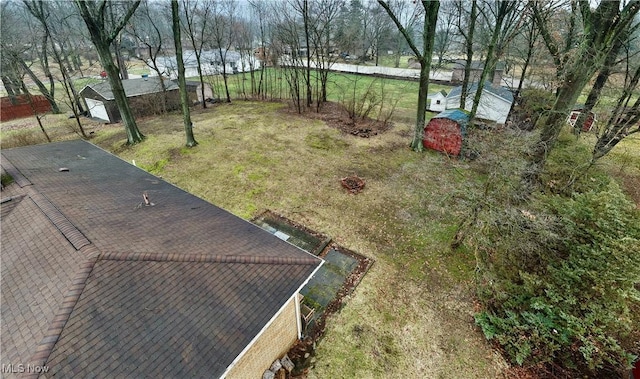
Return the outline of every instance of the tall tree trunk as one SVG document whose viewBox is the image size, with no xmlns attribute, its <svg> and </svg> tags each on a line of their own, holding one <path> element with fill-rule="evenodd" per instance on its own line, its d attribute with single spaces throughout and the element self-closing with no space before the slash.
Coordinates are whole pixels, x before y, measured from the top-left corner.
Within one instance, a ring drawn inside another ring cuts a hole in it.
<svg viewBox="0 0 640 379">
<path fill-rule="evenodd" d="M 425 116 L 427 108 L 427 101 L 432 55 L 438 11 L 440 5 L 438 1 L 422 1 L 425 11 L 424 26 L 422 35 L 423 41 L 423 53 L 420 59 L 421 70 L 420 72 L 418 101 L 417 118 L 413 139 L 411 145 L 412 149 L 416 151 L 423 151 L 423 142 L 425 123 Z"/>
<path fill-rule="evenodd" d="M 557 91 L 557 99 L 547 119 L 542 118 L 537 122 L 542 124 L 542 129 L 538 142 L 534 145 L 530 154 L 530 160 L 521 178 L 523 186 L 522 195 L 526 198 L 539 184 L 539 179 L 550 151 L 554 147 L 568 113 L 573 107 L 582 90 L 596 72 L 602 68 L 606 58 L 616 41 L 625 31 L 634 20 L 640 9 L 640 0 L 634 0 L 629 2 L 621 9 L 620 1 L 609 1 L 601 2 L 596 9 L 592 11 L 588 1 L 579 1 L 584 26 L 585 36 L 577 51 L 572 54 L 572 60 L 564 61 L 554 53 L 555 45 L 546 43 L 559 67 L 563 69 L 564 79 Z M 542 22 L 540 17 L 536 17 L 542 35 L 547 42 L 550 33 L 548 25 Z"/>
<path fill-rule="evenodd" d="M 640 97 L 636 98 L 635 103 L 629 109 L 628 106 L 633 96 L 633 91 L 637 88 L 640 81 L 640 67 L 639 65 L 625 87 L 609 119 L 595 145 L 592 154 L 592 161 L 594 162 L 607 154 L 623 139 L 630 134 L 640 132 Z"/>
<path fill-rule="evenodd" d="M 614 42 L 613 46 L 606 57 L 604 63 L 597 76 L 586 100 L 583 108 L 574 125 L 574 131 L 577 135 L 582 131 L 582 127 L 588 116 L 596 104 L 609 77 L 615 64 L 620 51 L 627 39 L 629 34 L 629 30 L 627 30 Z"/>
<path fill-rule="evenodd" d="M 128 71 L 126 67 L 126 64 L 123 58 L 121 53 L 121 49 L 119 41 L 116 38 L 116 41 L 114 41 L 114 48 L 117 64 L 119 71 L 120 76 L 122 80 L 128 80 L 129 78 Z"/>
<path fill-rule="evenodd" d="M 136 144 L 143 141 L 144 136 L 139 130 L 131 109 L 121 80 L 119 75 L 120 71 L 113 61 L 111 55 L 109 46 L 96 46 L 99 57 L 104 68 L 107 73 L 108 78 L 114 97 L 117 106 L 123 122 L 127 136 L 127 143 L 131 145 Z"/>
<path fill-rule="evenodd" d="M 195 51 L 197 63 L 197 70 L 199 78 L 200 84 L 200 89 L 202 101 L 201 100 L 201 105 L 203 109 L 207 109 L 207 105 L 205 99 L 205 85 L 204 78 L 201 65 L 201 51 L 200 53 L 197 49 L 193 51 Z"/>
<path fill-rule="evenodd" d="M 499 36 L 501 32 L 503 21 L 513 7 L 514 3 L 510 0 L 505 0 L 497 3 L 498 10 L 496 16 L 495 24 L 489 45 L 486 53 L 486 57 L 483 69 L 480 76 L 475 94 L 471 111 L 469 116 L 470 120 L 471 124 L 475 118 L 481 99 L 485 81 L 489 73 L 493 73 L 495 71 L 496 59 L 495 51 Z"/>
<path fill-rule="evenodd" d="M 126 24 L 140 4 L 140 0 L 127 3 L 127 13 L 110 32 L 106 30 L 104 10 L 107 3 L 105 1 L 101 2 L 99 8 L 95 3 L 91 3 L 79 0 L 75 0 L 76 6 L 80 9 L 80 13 L 87 26 L 92 42 L 96 48 L 98 55 L 103 66 L 108 75 L 108 79 L 110 83 L 114 97 L 122 119 L 127 136 L 127 144 L 135 144 L 141 142 L 145 137 L 139 130 L 132 112 L 119 75 L 119 70 L 112 58 L 110 48 L 112 43 L 118 36 L 121 30 Z"/>
<path fill-rule="evenodd" d="M 469 27 L 465 45 L 466 49 L 466 58 L 464 70 L 464 74 L 462 83 L 460 103 L 460 108 L 465 109 L 468 92 L 471 70 L 473 62 L 473 38 L 475 30 L 475 26 L 477 15 L 477 0 L 472 0 L 471 14 L 469 21 Z"/>
<path fill-rule="evenodd" d="M 383 7 L 407 42 L 413 52 L 419 60 L 421 66 L 419 86 L 416 123 L 413 138 L 411 144 L 411 148 L 415 151 L 419 152 L 423 151 L 423 139 L 425 124 L 425 119 L 431 63 L 438 12 L 440 3 L 436 1 L 422 0 L 422 4 L 424 9 L 424 22 L 422 36 L 423 51 L 421 53 L 415 44 L 411 35 L 400 22 L 387 3 L 382 0 L 377 1 Z"/>
<path fill-rule="evenodd" d="M 530 65 L 538 34 L 536 28 L 535 23 L 531 22 L 529 26 L 528 35 L 527 51 L 521 74 L 519 80 L 518 86 L 514 94 L 515 101 L 512 104 L 509 113 L 511 113 L 514 108 L 520 97 L 528 69 L 529 65 Z"/>
<path fill-rule="evenodd" d="M 83 105 L 83 101 L 77 92 L 74 84 L 73 79 L 70 75 L 68 70 L 59 62 L 61 72 L 66 85 L 72 94 L 68 96 L 72 101 L 72 106 L 76 107 L 77 111 L 78 112 L 74 111 L 74 115 L 83 114 L 85 111 Z M 56 61 L 60 62 L 61 59 L 60 56 L 65 56 L 66 54 L 63 47 L 63 44 L 60 44 L 61 51 L 59 53 L 57 50 L 54 42 L 52 38 L 52 48 Z M 82 133 L 85 138 L 86 136 L 84 131 L 81 126 Z"/>
<path fill-rule="evenodd" d="M 51 95 L 51 98 L 55 98 L 55 80 L 49 66 L 47 47 L 46 47 L 50 37 L 49 33 L 45 33 L 43 36 L 42 47 L 42 55 L 41 60 L 42 64 L 43 72 L 49 81 L 49 91 Z M 54 114 L 61 113 L 56 103 L 55 108 L 52 103 L 52 109 Z"/>
<path fill-rule="evenodd" d="M 585 62 L 591 59 L 585 59 L 584 64 L 577 67 L 570 71 L 566 71 L 566 78 L 562 85 L 558 88 L 556 100 L 552 109 L 548 117 L 539 119 L 543 124 L 542 130 L 538 141 L 534 146 L 530 154 L 530 159 L 522 176 L 523 188 L 523 193 L 526 197 L 539 183 L 539 178 L 549 153 L 554 146 L 563 127 L 568 113 L 574 106 L 582 90 L 592 76 L 595 70 L 593 67 L 598 65 L 596 62 Z"/>
<path fill-rule="evenodd" d="M 80 116 L 84 111 L 80 97 L 77 92 L 73 83 L 73 81 L 62 61 L 61 60 L 60 53 L 56 50 L 55 42 L 51 39 L 53 53 L 56 60 L 59 64 L 63 79 L 63 83 L 67 96 L 70 101 L 71 109 L 81 134 L 83 138 L 88 138 L 80 120 Z M 45 29 L 49 29 L 45 24 Z"/>
<path fill-rule="evenodd" d="M 14 88 L 14 85 L 12 81 L 9 77 L 8 75 L 2 75 L 2 77 L 1 77 L 3 85 L 7 92 L 11 102 L 14 104 L 17 102 L 16 97 L 18 94 Z"/>
<path fill-rule="evenodd" d="M 49 91 L 35 74 L 28 66 L 24 60 L 16 56 L 17 62 L 20 66 L 28 75 L 36 85 L 41 93 L 46 97 L 52 107 L 52 111 L 55 115 L 61 113 L 61 111 L 56 101 L 55 102 L 54 94 Z"/>
<path fill-rule="evenodd" d="M 226 50 L 223 56 L 222 48 L 220 46 L 218 50 L 220 56 L 222 67 L 222 72 L 224 87 L 225 88 L 226 102 L 230 104 L 231 100 L 229 89 L 227 74 L 226 65 Z"/>
<path fill-rule="evenodd" d="M 178 69 L 178 85 L 179 83 L 183 119 L 186 137 L 186 146 L 191 147 L 198 145 L 193 134 L 192 124 L 190 116 L 189 101 L 186 86 L 185 71 L 183 59 L 181 37 L 178 0 L 171 0 L 172 18 L 172 24 L 174 36 L 174 41 L 176 53 L 176 58 Z"/>
<path fill-rule="evenodd" d="M 303 14 L 305 34 L 306 50 L 306 75 L 305 79 L 306 83 L 306 105 L 308 109 L 312 104 L 312 90 L 310 74 L 311 74 L 311 56 L 309 27 L 308 0 L 303 0 Z"/>
</svg>

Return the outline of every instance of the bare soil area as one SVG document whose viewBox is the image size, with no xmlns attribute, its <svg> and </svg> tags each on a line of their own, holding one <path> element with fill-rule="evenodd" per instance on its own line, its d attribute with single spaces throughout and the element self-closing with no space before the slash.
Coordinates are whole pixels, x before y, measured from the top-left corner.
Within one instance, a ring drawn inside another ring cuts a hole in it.
<svg viewBox="0 0 640 379">
<path fill-rule="evenodd" d="M 324 121 L 326 125 L 338 129 L 347 134 L 367 138 L 381 134 L 391 129 L 393 125 L 390 121 L 376 120 L 366 117 L 358 117 L 360 116 L 351 117 L 348 110 L 341 104 L 336 102 L 328 102 L 323 104 L 319 111 L 312 110 L 300 114 L 300 116 Z M 293 107 L 283 108 L 284 112 L 294 113 L 298 114 Z"/>
</svg>

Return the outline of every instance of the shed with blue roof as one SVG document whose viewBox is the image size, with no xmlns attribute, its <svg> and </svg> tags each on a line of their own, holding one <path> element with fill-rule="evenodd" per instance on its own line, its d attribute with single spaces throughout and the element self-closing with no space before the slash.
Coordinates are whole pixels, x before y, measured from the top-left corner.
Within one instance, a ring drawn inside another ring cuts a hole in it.
<svg viewBox="0 0 640 379">
<path fill-rule="evenodd" d="M 449 155 L 458 156 L 462 149 L 463 142 L 466 132 L 466 128 L 470 117 L 466 111 L 459 109 L 448 109 L 433 117 L 427 124 L 424 130 L 423 147 L 443 152 Z"/>
</svg>

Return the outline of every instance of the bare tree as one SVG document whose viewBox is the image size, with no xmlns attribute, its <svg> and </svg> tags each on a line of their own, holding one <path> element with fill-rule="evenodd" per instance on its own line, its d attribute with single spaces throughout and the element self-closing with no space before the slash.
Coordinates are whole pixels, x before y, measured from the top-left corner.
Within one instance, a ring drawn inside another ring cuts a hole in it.
<svg viewBox="0 0 640 379">
<path fill-rule="evenodd" d="M 206 108 L 204 78 L 202 70 L 202 54 L 204 46 L 207 40 L 206 34 L 208 29 L 208 25 L 212 15 L 214 6 L 212 0 L 182 0 L 182 6 L 184 10 L 184 21 L 182 24 L 193 49 L 196 60 L 198 74 L 200 82 L 201 96 L 203 100 L 201 103 L 202 108 Z"/>
<path fill-rule="evenodd" d="M 554 146 L 569 111 L 574 105 L 582 90 L 596 72 L 601 69 L 609 52 L 618 38 L 625 32 L 640 10 L 640 0 L 633 0 L 624 4 L 620 1 L 601 1 L 596 8 L 592 10 L 590 1 L 584 0 L 577 1 L 583 33 L 580 42 L 571 52 L 569 56 L 563 54 L 553 36 L 552 29 L 543 15 L 543 8 L 545 4 L 534 3 L 534 14 L 542 36 L 548 49 L 562 74 L 562 79 L 556 94 L 556 100 L 548 117 L 539 121 L 542 125 L 542 130 L 538 142 L 533 146 L 529 164 L 522 176 L 523 184 L 523 193 L 526 197 L 539 183 L 539 176 L 545 164 L 549 152 Z"/>
<path fill-rule="evenodd" d="M 171 38 L 173 34 L 171 30 L 167 30 L 166 25 L 163 24 L 164 16 L 158 9 L 151 7 L 148 0 L 144 0 L 141 6 L 134 16 L 133 21 L 126 30 L 136 39 L 138 45 L 144 46 L 145 53 L 138 56 L 150 69 L 154 71 L 159 78 L 169 75 L 164 66 L 161 70 L 158 60 L 164 50 L 164 44 Z M 166 112 L 167 108 L 167 89 L 164 80 L 159 80 L 163 96 L 161 106 L 162 112 Z"/>
<path fill-rule="evenodd" d="M 239 84 L 240 90 L 244 98 L 248 99 L 246 82 L 247 81 L 246 74 L 247 68 L 250 76 L 249 82 L 250 84 L 249 92 L 252 97 L 256 94 L 256 80 L 254 71 L 256 68 L 256 63 L 252 56 L 253 56 L 253 48 L 252 44 L 255 36 L 249 21 L 244 19 L 239 19 L 236 23 L 235 29 L 237 49 L 240 56 L 240 68 L 241 75 L 239 79 L 240 85 Z"/>
<path fill-rule="evenodd" d="M 599 71 L 589 93 L 579 116 L 575 124 L 574 133 L 579 134 L 582 130 L 582 126 L 599 99 L 604 87 L 616 66 L 619 61 L 619 56 L 625 46 L 629 43 L 629 39 L 632 34 L 640 28 L 640 21 L 634 24 L 630 24 L 627 30 L 623 31 L 618 38 L 614 42 L 612 48 L 606 56 L 602 67 Z M 639 52 L 631 53 L 626 49 L 625 59 L 629 63 L 631 59 L 638 60 Z M 627 75 L 629 70 L 627 62 Z"/>
<path fill-rule="evenodd" d="M 278 58 L 278 63 L 282 70 L 282 75 L 285 79 L 293 105 L 298 113 L 302 113 L 305 108 L 303 102 L 303 97 L 301 85 L 306 83 L 305 76 L 306 69 L 305 65 L 306 53 L 301 53 L 302 50 L 301 41 L 304 37 L 303 27 L 298 21 L 299 12 L 290 4 L 285 2 L 273 3 L 273 19 L 271 43 L 271 48 Z"/>
<path fill-rule="evenodd" d="M 412 36 L 401 23 L 387 2 L 382 0 L 378 0 L 379 4 L 385 9 L 404 37 L 420 63 L 421 68 L 420 72 L 418 102 L 417 109 L 417 118 L 411 147 L 416 151 L 423 151 L 423 143 L 422 143 L 425 124 L 425 116 L 427 105 L 427 99 L 431 64 L 435 31 L 437 22 L 438 10 L 440 5 L 439 1 L 431 1 L 423 0 L 421 3 L 424 10 L 424 20 L 423 29 L 421 37 L 423 42 L 422 51 L 417 47 Z"/>
<path fill-rule="evenodd" d="M 218 2 L 214 2 L 212 7 L 213 21 L 211 24 L 211 35 L 213 39 L 214 47 L 218 51 L 217 58 L 222 68 L 222 74 L 227 102 L 231 102 L 231 98 L 229 90 L 227 66 L 227 55 L 234 42 L 234 37 L 233 28 L 236 16 L 237 2 L 234 0 L 225 0 Z"/>
<path fill-rule="evenodd" d="M 70 103 L 70 107 L 72 111 L 80 133 L 84 139 L 88 137 L 84 129 L 80 120 L 80 115 L 84 113 L 84 109 L 82 105 L 82 101 L 75 87 L 74 82 L 69 73 L 68 68 L 62 58 L 64 54 L 62 51 L 58 51 L 58 47 L 62 48 L 63 44 L 57 44 L 58 40 L 55 35 L 55 27 L 52 27 L 52 21 L 49 20 L 49 15 L 52 13 L 48 7 L 49 3 L 32 0 L 23 0 L 23 3 L 30 14 L 38 20 L 44 30 L 46 38 L 51 44 L 51 51 L 55 60 L 58 65 L 62 78 L 61 83 L 62 83 Z"/>
<path fill-rule="evenodd" d="M 504 0 L 494 2 L 495 8 L 492 6 L 486 6 L 481 9 L 487 25 L 492 25 L 492 32 L 489 44 L 487 48 L 484 66 L 481 75 L 479 79 L 470 114 L 470 122 L 472 122 L 477 112 L 487 75 L 494 72 L 499 54 L 499 52 L 503 49 L 499 46 L 503 46 L 507 43 L 504 40 L 500 41 L 500 36 L 504 37 L 503 30 L 508 30 L 514 23 L 514 15 L 519 3 L 514 1 Z"/>
<path fill-rule="evenodd" d="M 523 15 L 526 20 L 524 27 L 524 33 L 519 34 L 522 40 L 522 43 L 514 43 L 514 49 L 517 53 L 516 59 L 522 62 L 522 66 L 517 88 L 514 93 L 514 97 L 516 100 L 512 105 L 512 110 L 520 96 L 528 73 L 529 67 L 532 61 L 539 35 L 539 30 L 534 23 L 531 8 L 528 4 Z M 524 49 L 520 48 L 524 45 Z"/>
<path fill-rule="evenodd" d="M 465 108 L 466 103 L 466 99 L 468 95 L 469 83 L 474 54 L 474 38 L 476 27 L 476 22 L 478 10 L 477 0 L 471 0 L 471 8 L 469 13 L 467 15 L 466 8 L 463 2 L 454 2 L 458 16 L 456 26 L 459 35 L 462 36 L 465 55 L 466 59 L 464 69 L 464 73 L 461 91 L 460 108 Z"/>
<path fill-rule="evenodd" d="M 186 84 L 184 63 L 182 57 L 182 49 L 180 23 L 179 8 L 178 0 L 171 0 L 172 18 L 172 28 L 174 35 L 174 40 L 178 70 L 178 80 L 180 91 L 181 103 L 186 139 L 186 146 L 193 147 L 197 145 L 197 142 L 194 137 L 193 132 L 189 106 L 189 101 Z"/>
<path fill-rule="evenodd" d="M 106 13 L 107 1 L 103 0 L 96 2 L 90 1 L 74 0 L 88 29 L 92 42 L 96 48 L 102 64 L 107 74 L 116 103 L 122 118 L 127 136 L 127 144 L 135 144 L 141 142 L 145 137 L 139 130 L 132 112 L 121 81 L 118 67 L 114 62 L 111 55 L 111 46 L 134 13 L 140 4 L 140 0 L 122 3 L 125 11 L 123 15 L 111 20 L 114 22 L 110 23 L 108 21 L 110 15 Z"/>
<path fill-rule="evenodd" d="M 592 162 L 594 162 L 607 154 L 621 141 L 629 135 L 640 132 L 640 97 L 635 93 L 640 87 L 640 63 L 638 63 L 638 58 L 634 59 L 635 65 L 635 70 L 627 57 L 627 63 L 625 73 L 624 83 L 622 87 L 622 91 L 605 125 L 598 130 L 598 137 L 593 150 L 592 157 Z M 635 102 L 633 99 L 635 95 Z"/>
<path fill-rule="evenodd" d="M 248 0 L 251 7 L 251 12 L 253 19 L 257 18 L 259 42 L 258 55 L 260 62 L 261 60 L 260 69 L 260 76 L 256 88 L 256 93 L 264 99 L 265 98 L 264 91 L 265 69 L 268 63 L 268 52 L 266 42 L 266 25 L 265 18 L 267 12 L 265 2 L 260 0 Z M 252 72 L 252 79 L 253 77 L 253 70 Z"/>
<path fill-rule="evenodd" d="M 0 11 L 2 16 L 0 39 L 0 45 L 2 49 L 2 80 L 8 93 L 12 97 L 28 92 L 22 78 L 26 74 L 37 87 L 40 93 L 48 100 L 51 105 L 53 113 L 61 113 L 55 98 L 55 80 L 49 68 L 47 49 L 49 42 L 46 32 L 39 36 L 40 28 L 32 23 L 32 19 L 23 9 L 12 2 L 2 2 Z M 33 56 L 34 49 L 38 49 L 37 52 L 43 72 L 50 82 L 48 89 L 31 67 L 33 59 L 28 59 L 27 55 Z M 30 60 L 29 64 L 26 59 Z"/>
<path fill-rule="evenodd" d="M 332 51 L 333 36 L 335 32 L 335 21 L 339 13 L 342 2 L 334 0 L 321 0 L 315 2 L 313 16 L 314 20 L 311 35 L 311 44 L 313 48 L 314 56 L 316 63 L 316 77 L 319 82 L 316 86 L 316 110 L 320 109 L 321 104 L 327 101 L 327 86 L 330 68 L 336 61 L 339 55 Z"/>
<path fill-rule="evenodd" d="M 435 71 L 443 68 L 447 57 L 451 52 L 451 47 L 454 41 L 455 33 L 455 24 L 457 17 L 457 10 L 454 2 L 444 2 L 441 7 L 434 39 L 434 52 L 437 57 L 437 61 L 434 67 Z"/>
</svg>

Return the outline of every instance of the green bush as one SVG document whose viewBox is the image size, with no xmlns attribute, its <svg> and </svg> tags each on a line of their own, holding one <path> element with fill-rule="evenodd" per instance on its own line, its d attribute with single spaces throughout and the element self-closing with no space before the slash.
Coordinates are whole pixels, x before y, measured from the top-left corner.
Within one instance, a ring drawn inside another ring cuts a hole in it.
<svg viewBox="0 0 640 379">
<path fill-rule="evenodd" d="M 486 308 L 474 317 L 488 339 L 496 341 L 513 361 L 519 364 L 558 364 L 567 369 L 584 374 L 602 377 L 630 365 L 636 357 L 632 355 L 627 337 L 638 328 L 637 317 L 629 310 L 640 304 L 640 215 L 634 204 L 628 201 L 614 182 L 604 188 L 576 195 L 570 198 L 553 195 L 541 195 L 531 203 L 533 211 L 512 209 L 493 216 L 489 228 L 490 236 L 480 242 L 480 256 L 484 257 L 479 295 Z"/>
</svg>

